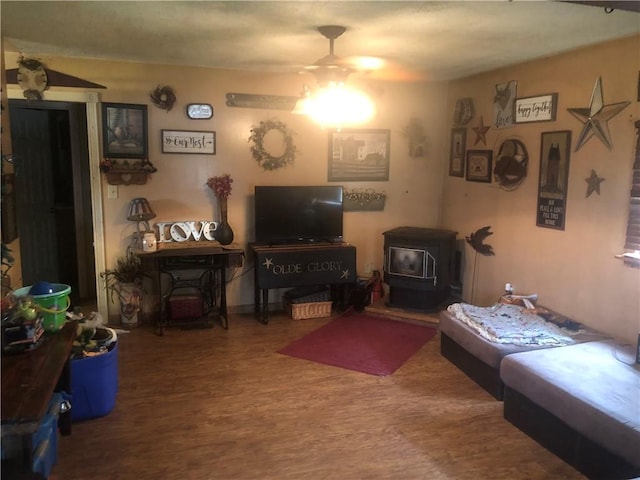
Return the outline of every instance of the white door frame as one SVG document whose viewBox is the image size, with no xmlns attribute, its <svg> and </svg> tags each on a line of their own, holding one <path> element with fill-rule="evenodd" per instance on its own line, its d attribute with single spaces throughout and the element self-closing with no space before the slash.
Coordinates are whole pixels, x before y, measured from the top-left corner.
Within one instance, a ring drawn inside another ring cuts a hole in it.
<svg viewBox="0 0 640 480">
<path fill-rule="evenodd" d="M 91 91 L 75 91 L 71 92 L 46 90 L 46 101 L 55 101 L 81 103 L 86 103 L 87 129 L 91 198 L 93 229 L 93 242 L 95 257 L 97 310 L 106 322 L 108 318 L 107 293 L 98 273 L 106 270 L 106 255 L 104 237 L 104 217 L 102 195 L 102 180 L 99 165 L 101 156 L 100 151 L 99 116 L 100 93 Z M 7 95 L 9 99 L 25 99 L 22 91 L 18 86 L 7 85 Z"/>
</svg>

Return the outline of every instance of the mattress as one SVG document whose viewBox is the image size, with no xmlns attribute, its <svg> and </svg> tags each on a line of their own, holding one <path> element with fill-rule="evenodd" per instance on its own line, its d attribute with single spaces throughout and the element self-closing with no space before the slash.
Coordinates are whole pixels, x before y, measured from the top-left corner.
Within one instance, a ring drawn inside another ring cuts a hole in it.
<svg viewBox="0 0 640 480">
<path fill-rule="evenodd" d="M 491 329 L 485 333 L 454 316 L 451 311 L 460 311 L 451 307 L 467 306 L 469 311 L 498 312 L 505 324 L 509 323 L 511 313 L 516 312 L 521 308 L 510 305 L 503 306 L 499 304 L 491 307 L 477 307 L 464 304 L 454 304 L 440 314 L 440 330 L 469 353 L 492 368 L 499 369 L 501 361 L 506 355 L 520 352 L 566 345 L 604 339 L 604 335 L 580 324 L 567 319 L 562 321 L 571 328 L 562 328 L 562 335 L 551 340 L 547 337 L 544 341 L 536 340 L 534 335 L 523 342 L 511 343 L 503 336 L 518 337 L 522 336 L 517 331 L 519 327 L 511 325 L 510 330 L 501 330 L 502 337 L 496 339 L 495 329 Z M 557 330 L 558 322 L 545 322 L 550 324 L 553 333 Z M 561 317 L 554 313 L 555 318 Z M 544 319 L 539 319 L 544 323 Z"/>
<path fill-rule="evenodd" d="M 631 464 L 640 467 L 640 370 L 633 364 L 635 356 L 627 351 L 633 349 L 618 345 L 612 340 L 578 344 L 556 349 L 518 353 L 505 358 L 501 365 L 500 374 L 505 385 L 521 394 L 559 419 L 585 437 L 605 447 Z"/>
</svg>

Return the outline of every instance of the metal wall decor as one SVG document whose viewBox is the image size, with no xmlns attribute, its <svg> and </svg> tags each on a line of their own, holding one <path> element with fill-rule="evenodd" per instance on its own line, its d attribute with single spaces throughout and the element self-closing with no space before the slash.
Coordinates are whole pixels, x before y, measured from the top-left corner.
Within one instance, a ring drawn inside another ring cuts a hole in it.
<svg viewBox="0 0 640 480">
<path fill-rule="evenodd" d="M 630 101 L 619 102 L 614 104 L 604 105 L 602 82 L 601 77 L 598 77 L 595 83 L 589 106 L 582 108 L 568 108 L 567 111 L 580 121 L 584 125 L 576 144 L 575 151 L 577 151 L 590 139 L 594 136 L 598 137 L 610 151 L 613 147 L 608 126 L 608 121 L 614 117 L 630 104 Z"/>
<path fill-rule="evenodd" d="M 480 228 L 468 236 L 465 236 L 465 239 L 470 246 L 477 252 L 483 255 L 488 256 L 494 256 L 495 254 L 492 246 L 484 243 L 485 239 L 494 233 L 490 231 L 491 226 L 486 226 L 481 228 Z"/>
<path fill-rule="evenodd" d="M 494 106 L 494 116 L 493 127 L 499 129 L 512 127 L 515 123 L 514 108 L 517 90 L 517 82 L 513 80 L 506 83 L 495 85 Z"/>
<path fill-rule="evenodd" d="M 426 136 L 422 122 L 416 118 L 411 118 L 409 122 L 402 132 L 403 136 L 409 141 L 409 157 L 416 158 L 425 156 L 425 147 Z"/>
<path fill-rule="evenodd" d="M 466 149 L 466 128 L 453 128 L 451 131 L 450 146 L 450 155 L 449 176 L 462 177 L 464 176 L 465 153 Z"/>
<path fill-rule="evenodd" d="M 472 130 L 476 133 L 476 138 L 474 144 L 476 146 L 481 140 L 484 146 L 486 144 L 486 134 L 490 129 L 492 127 L 484 125 L 483 118 L 484 117 L 480 116 L 480 120 L 477 127 L 472 127 Z"/>
<path fill-rule="evenodd" d="M 236 93 L 231 92 L 226 94 L 226 105 L 230 107 L 252 108 L 263 109 L 292 111 L 295 107 L 299 97 L 291 96 L 267 95 Z"/>
<path fill-rule="evenodd" d="M 527 175 L 527 170 L 529 158 L 527 150 L 525 146 L 520 140 L 514 139 L 508 139 L 503 142 L 500 147 L 497 156 L 495 167 L 493 172 L 496 180 L 503 189 L 508 190 L 514 190 L 523 182 Z"/>
<path fill-rule="evenodd" d="M 454 124 L 458 126 L 464 126 L 468 124 L 470 120 L 474 117 L 475 113 L 473 99 L 469 97 L 457 99 L 454 112 Z"/>
<path fill-rule="evenodd" d="M 18 62 L 17 82 L 22 89 L 24 97 L 29 100 L 42 100 L 44 91 L 48 88 L 48 79 L 44 66 L 39 60 L 33 59 L 26 59 L 21 56 Z"/>
<path fill-rule="evenodd" d="M 571 131 L 561 131 L 544 132 L 541 134 L 540 173 L 538 187 L 537 216 L 536 226 L 564 230 L 566 213 L 567 193 L 571 147 Z"/>
<path fill-rule="evenodd" d="M 587 198 L 594 192 L 600 195 L 600 184 L 606 179 L 602 177 L 599 177 L 595 170 L 591 169 L 591 176 L 585 179 L 588 185 L 586 193 Z"/>
</svg>

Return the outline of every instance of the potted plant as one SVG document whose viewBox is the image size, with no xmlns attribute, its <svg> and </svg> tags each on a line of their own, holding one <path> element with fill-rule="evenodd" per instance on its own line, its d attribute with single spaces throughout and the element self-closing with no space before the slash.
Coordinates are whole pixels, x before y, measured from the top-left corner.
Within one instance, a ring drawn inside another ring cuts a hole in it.
<svg viewBox="0 0 640 480">
<path fill-rule="evenodd" d="M 147 276 L 143 270 L 140 258 L 136 255 L 132 249 L 128 249 L 126 255 L 117 259 L 115 268 L 106 270 L 100 274 L 105 283 L 105 287 L 109 292 L 111 301 L 114 302 L 114 296 L 117 297 L 120 303 L 120 312 L 122 324 L 128 326 L 138 326 L 138 312 L 141 310 L 143 289 L 143 280 Z"/>
</svg>

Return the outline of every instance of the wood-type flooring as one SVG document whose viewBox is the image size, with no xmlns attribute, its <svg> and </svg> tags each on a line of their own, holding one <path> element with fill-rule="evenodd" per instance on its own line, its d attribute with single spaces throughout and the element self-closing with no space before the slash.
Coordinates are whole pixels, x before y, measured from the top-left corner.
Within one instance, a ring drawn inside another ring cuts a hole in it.
<svg viewBox="0 0 640 480">
<path fill-rule="evenodd" d="M 74 424 L 71 437 L 59 437 L 58 460 L 50 480 L 155 480 L 259 479 L 263 480 L 462 479 L 578 479 L 584 477 L 503 419 L 502 406 L 439 354 L 439 333 L 390 377 L 377 377 L 277 354 L 279 348 L 330 321 L 326 319 L 291 320 L 283 314 L 271 314 L 268 326 L 257 322 L 252 314 L 233 314 L 226 331 L 220 327 L 198 330 L 166 329 L 163 337 L 155 335 L 152 328 L 144 325 L 119 336 L 119 387 L 114 410 L 106 416 Z"/>
</svg>

